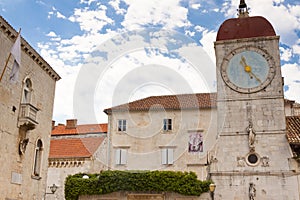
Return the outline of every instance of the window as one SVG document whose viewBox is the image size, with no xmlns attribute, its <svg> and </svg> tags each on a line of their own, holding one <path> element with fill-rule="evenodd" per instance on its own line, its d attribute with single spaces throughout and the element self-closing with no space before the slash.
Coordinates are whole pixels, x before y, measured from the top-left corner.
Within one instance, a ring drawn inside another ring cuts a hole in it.
<svg viewBox="0 0 300 200">
<path fill-rule="evenodd" d="M 160 151 L 162 151 L 162 164 L 165 165 L 170 165 L 174 163 L 174 157 L 173 159 L 174 155 L 173 157 L 174 149 L 172 148 L 164 148 Z"/>
<path fill-rule="evenodd" d="M 27 78 L 25 81 L 23 91 L 22 103 L 30 103 L 31 98 L 32 84 L 31 80 Z"/>
<path fill-rule="evenodd" d="M 35 153 L 34 163 L 34 167 L 33 172 L 34 176 L 40 176 L 41 166 L 42 156 L 43 144 L 41 140 L 39 139 L 36 144 Z"/>
<path fill-rule="evenodd" d="M 126 120 L 118 120 L 118 131 L 120 131 L 125 132 L 126 130 Z"/>
<path fill-rule="evenodd" d="M 165 131 L 172 130 L 172 119 L 164 119 L 163 122 L 163 130 Z"/>
<path fill-rule="evenodd" d="M 116 149 L 115 155 L 116 161 L 116 165 L 125 165 L 127 161 L 127 150 L 125 149 Z"/>
</svg>

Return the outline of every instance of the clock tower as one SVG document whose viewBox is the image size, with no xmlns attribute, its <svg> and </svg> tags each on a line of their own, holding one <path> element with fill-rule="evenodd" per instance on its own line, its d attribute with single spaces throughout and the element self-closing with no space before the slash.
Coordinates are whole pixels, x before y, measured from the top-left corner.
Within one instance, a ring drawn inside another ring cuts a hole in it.
<svg viewBox="0 0 300 200">
<path fill-rule="evenodd" d="M 293 168 L 292 155 L 286 136 L 286 129 L 284 105 L 283 82 L 280 65 L 279 39 L 269 21 L 260 16 L 250 17 L 248 13 L 248 8 L 244 0 L 240 0 L 238 18 L 228 19 L 220 26 L 215 43 L 217 83 L 218 135 L 216 147 L 211 160 L 210 173 L 212 181 L 216 184 L 215 199 L 230 200 L 235 199 L 244 200 L 248 199 L 253 200 L 272 199 L 276 200 L 291 199 L 299 200 L 299 191 L 297 175 Z"/>
</svg>

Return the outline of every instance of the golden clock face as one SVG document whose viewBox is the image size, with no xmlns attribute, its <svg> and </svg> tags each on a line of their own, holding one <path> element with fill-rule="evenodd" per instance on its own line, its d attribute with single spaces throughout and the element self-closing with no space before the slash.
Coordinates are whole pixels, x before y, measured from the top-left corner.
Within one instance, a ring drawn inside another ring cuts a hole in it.
<svg viewBox="0 0 300 200">
<path fill-rule="evenodd" d="M 275 73 L 275 64 L 273 58 L 265 51 L 261 49 L 251 46 L 246 46 L 241 48 L 236 49 L 224 58 L 223 62 L 221 66 L 221 75 L 225 83 L 232 89 L 241 93 L 253 93 L 261 90 L 268 86 L 274 77 Z"/>
</svg>

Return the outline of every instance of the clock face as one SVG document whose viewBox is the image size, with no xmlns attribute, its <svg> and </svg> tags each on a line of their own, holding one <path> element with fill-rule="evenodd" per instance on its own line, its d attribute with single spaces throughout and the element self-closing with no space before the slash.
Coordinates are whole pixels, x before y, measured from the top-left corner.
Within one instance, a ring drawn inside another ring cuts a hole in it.
<svg viewBox="0 0 300 200">
<path fill-rule="evenodd" d="M 224 59 L 221 68 L 221 74 L 223 79 L 228 86 L 234 90 L 243 93 L 251 93 L 256 92 L 265 88 L 272 80 L 275 74 L 275 66 L 272 57 L 264 51 L 255 47 L 248 46 L 246 47 L 240 48 L 233 51 Z"/>
</svg>

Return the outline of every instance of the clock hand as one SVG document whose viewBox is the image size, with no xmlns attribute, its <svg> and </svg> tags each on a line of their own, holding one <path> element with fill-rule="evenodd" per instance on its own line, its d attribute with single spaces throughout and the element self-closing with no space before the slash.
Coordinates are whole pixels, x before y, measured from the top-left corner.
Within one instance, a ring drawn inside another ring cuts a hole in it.
<svg viewBox="0 0 300 200">
<path fill-rule="evenodd" d="M 250 73 L 251 71 L 251 66 L 247 65 L 246 60 L 244 56 L 242 56 L 240 62 L 240 64 L 244 67 L 244 71 L 247 72 L 251 79 L 253 78 Z"/>
<path fill-rule="evenodd" d="M 250 71 L 250 72 L 247 73 L 251 74 L 258 82 L 262 83 L 260 79 L 254 74 Z"/>
<path fill-rule="evenodd" d="M 244 56 L 242 56 L 241 59 L 240 64 L 245 68 L 243 69 L 247 72 L 250 72 L 251 70 L 251 66 L 246 63 L 246 60 Z"/>
<path fill-rule="evenodd" d="M 241 59 L 240 63 L 244 68 L 245 72 L 247 72 L 252 80 L 253 76 L 259 83 L 262 83 L 260 79 L 254 74 L 253 73 L 251 67 L 252 66 L 247 65 L 246 60 L 244 56 L 242 56 Z"/>
</svg>

